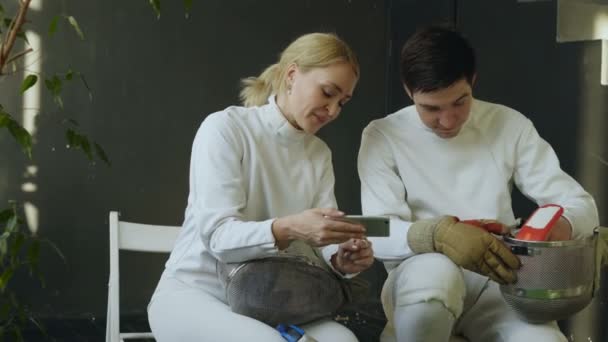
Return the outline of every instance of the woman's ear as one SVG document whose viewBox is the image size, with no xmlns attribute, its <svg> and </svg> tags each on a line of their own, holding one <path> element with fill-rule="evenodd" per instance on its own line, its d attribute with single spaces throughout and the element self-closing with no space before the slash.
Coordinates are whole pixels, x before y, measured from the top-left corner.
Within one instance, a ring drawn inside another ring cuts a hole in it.
<svg viewBox="0 0 608 342">
<path fill-rule="evenodd" d="M 297 64 L 295 63 L 291 63 L 287 68 L 285 76 L 286 81 L 288 84 L 292 84 L 295 78 L 295 77 L 299 70 Z"/>
</svg>

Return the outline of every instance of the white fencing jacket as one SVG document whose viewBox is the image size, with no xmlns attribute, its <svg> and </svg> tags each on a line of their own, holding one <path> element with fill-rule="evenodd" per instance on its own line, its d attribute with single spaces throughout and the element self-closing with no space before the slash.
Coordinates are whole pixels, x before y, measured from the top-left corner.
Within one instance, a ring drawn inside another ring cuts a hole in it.
<svg viewBox="0 0 608 342">
<path fill-rule="evenodd" d="M 279 253 L 270 227 L 275 218 L 300 212 L 312 208 L 336 208 L 334 189 L 335 182 L 330 150 L 324 142 L 317 137 L 296 129 L 283 117 L 272 96 L 267 104 L 260 107 L 230 107 L 210 115 L 204 120 L 197 133 L 193 144 L 190 169 L 190 191 L 183 225 L 167 264 L 164 274 L 178 279 L 190 285 L 205 288 L 220 299 L 225 297 L 216 273 L 216 260 L 227 262 L 241 262 Z M 327 248 L 324 255 L 327 262 L 337 247 L 333 245 Z"/>
<path fill-rule="evenodd" d="M 598 224 L 597 208 L 593 199 L 574 179 L 561 170 L 557 156 L 549 144 L 539 136 L 531 121 L 518 112 L 505 106 L 474 100 L 470 115 L 457 137 L 449 139 L 443 139 L 435 135 L 421 120 L 415 106 L 408 106 L 384 118 L 373 121 L 364 129 L 358 160 L 358 170 L 361 181 L 362 211 L 368 215 L 391 215 L 391 236 L 387 238 L 372 238 L 376 258 L 388 261 L 399 261 L 413 254 L 407 244 L 407 232 L 411 223 L 417 220 L 452 214 L 462 219 L 496 219 L 508 225 L 516 223 L 512 207 L 511 191 L 513 184 L 527 197 L 539 205 L 553 203 L 565 207 L 564 217 L 572 224 L 574 238 L 589 236 Z M 388 262 L 387 267 L 391 268 L 395 264 Z"/>
</svg>

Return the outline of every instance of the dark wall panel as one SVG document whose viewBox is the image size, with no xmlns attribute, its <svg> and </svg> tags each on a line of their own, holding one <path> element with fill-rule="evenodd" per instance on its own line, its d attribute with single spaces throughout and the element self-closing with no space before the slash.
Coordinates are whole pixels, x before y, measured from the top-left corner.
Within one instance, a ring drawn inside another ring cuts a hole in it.
<svg viewBox="0 0 608 342">
<path fill-rule="evenodd" d="M 370 116 L 384 114 L 386 6 L 383 1 L 320 0 L 294 1 L 212 0 L 193 2 L 190 18 L 185 19 L 181 1 L 161 1 L 162 13 L 158 21 L 147 1 L 76 1 L 44 2 L 43 12 L 31 14 L 32 27 L 43 34 L 43 68 L 45 73 L 64 72 L 69 68 L 84 72 L 93 91 L 93 102 L 88 101 L 86 90 L 74 84 L 64 90 L 65 113 L 80 122 L 80 129 L 104 146 L 112 162 L 112 167 L 88 163 L 81 154 L 66 149 L 62 131 L 58 125 L 61 118 L 49 97 L 45 96 L 38 120 L 34 163 L 37 167 L 37 192 L 26 194 L 19 189 L 27 163 L 5 135 L 0 135 L 2 183 L 0 204 L 11 198 L 30 201 L 39 208 L 41 234 L 55 242 L 67 257 L 66 266 L 47 249 L 43 252 L 43 268 L 47 277 L 47 289 L 41 290 L 24 280 L 22 288 L 34 304 L 35 310 L 57 316 L 105 314 L 108 267 L 108 240 L 107 215 L 110 210 L 120 210 L 124 220 L 171 225 L 181 225 L 187 197 L 190 148 L 195 132 L 206 115 L 237 102 L 239 78 L 258 74 L 268 65 L 275 62 L 280 51 L 297 36 L 311 31 L 332 31 L 343 37 L 359 53 L 363 72 L 354 99 L 345 107 L 340 118 L 321 133 L 334 152 L 338 197 L 342 210 L 359 213 L 359 185 L 356 172 L 356 155 L 362 129 Z M 126 253 L 122 264 L 124 291 L 123 309 L 127 312 L 143 308 L 159 276 L 165 257 L 144 258 Z M 47 38 L 46 29 L 55 14 L 69 14 L 77 18 L 86 36 L 86 41 L 80 41 L 67 25 L 61 25 L 53 38 Z M 11 87 L 2 83 L 3 90 Z"/>
</svg>

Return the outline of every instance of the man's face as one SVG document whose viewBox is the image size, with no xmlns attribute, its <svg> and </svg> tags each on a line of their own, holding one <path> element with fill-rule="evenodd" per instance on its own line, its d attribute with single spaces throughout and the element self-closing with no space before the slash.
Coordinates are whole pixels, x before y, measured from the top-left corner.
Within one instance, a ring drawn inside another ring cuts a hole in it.
<svg viewBox="0 0 608 342">
<path fill-rule="evenodd" d="M 422 122 L 434 132 L 438 137 L 446 139 L 452 138 L 457 135 L 468 118 L 470 111 L 473 98 L 471 86 L 466 79 L 461 79 L 448 87 L 431 92 L 416 92 L 412 95 L 408 90 L 408 94 L 412 98 Z"/>
</svg>

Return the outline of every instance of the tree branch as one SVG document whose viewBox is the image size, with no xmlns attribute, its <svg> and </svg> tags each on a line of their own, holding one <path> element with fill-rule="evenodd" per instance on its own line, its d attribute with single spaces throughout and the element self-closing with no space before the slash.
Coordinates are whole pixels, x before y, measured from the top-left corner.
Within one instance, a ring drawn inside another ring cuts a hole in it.
<svg viewBox="0 0 608 342">
<path fill-rule="evenodd" d="M 32 52 L 33 50 L 32 48 L 28 48 L 28 49 L 11 57 L 7 60 L 5 64 L 7 65 L 14 61 L 15 60 L 23 56 L 28 53 Z"/>
<path fill-rule="evenodd" d="M 21 29 L 25 21 L 26 14 L 28 10 L 31 0 L 24 0 L 20 2 L 21 4 L 20 8 L 13 25 L 8 29 L 10 29 L 8 37 L 0 52 L 0 75 L 2 75 L 4 67 L 7 63 L 7 60 L 10 53 L 16 40 L 17 34 Z"/>
</svg>

